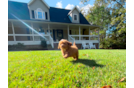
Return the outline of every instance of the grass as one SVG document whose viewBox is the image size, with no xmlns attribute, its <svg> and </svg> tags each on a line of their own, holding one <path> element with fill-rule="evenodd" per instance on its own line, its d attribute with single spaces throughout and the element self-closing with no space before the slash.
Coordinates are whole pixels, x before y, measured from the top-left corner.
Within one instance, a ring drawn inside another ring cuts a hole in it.
<svg viewBox="0 0 134 88">
<path fill-rule="evenodd" d="M 126 77 L 126 50 L 79 50 L 79 60 L 75 61 L 71 58 L 65 59 L 61 56 L 61 52 L 59 51 L 26 51 L 12 52 L 8 52 L 8 84 L 9 88 L 47 88 L 45 87 L 54 88 L 99 88 L 105 85 L 110 85 L 114 88 L 125 88 L 126 86 L 126 82 L 118 82 L 121 78 Z"/>
</svg>

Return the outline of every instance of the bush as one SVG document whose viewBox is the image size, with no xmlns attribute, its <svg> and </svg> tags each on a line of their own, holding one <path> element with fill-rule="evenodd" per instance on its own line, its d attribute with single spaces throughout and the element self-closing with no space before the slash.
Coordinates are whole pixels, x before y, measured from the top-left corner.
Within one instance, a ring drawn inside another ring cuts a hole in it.
<svg viewBox="0 0 134 88">
<path fill-rule="evenodd" d="M 111 46 L 109 41 L 106 39 L 104 39 L 100 44 L 100 48 L 107 49 L 111 47 L 109 46 Z"/>
<path fill-rule="evenodd" d="M 24 44 L 22 43 L 17 43 L 19 44 L 9 45 L 8 46 L 8 50 L 24 50 L 25 48 Z"/>
<path fill-rule="evenodd" d="M 43 48 L 47 48 L 47 42 L 44 40 L 41 41 L 41 45 Z"/>
</svg>

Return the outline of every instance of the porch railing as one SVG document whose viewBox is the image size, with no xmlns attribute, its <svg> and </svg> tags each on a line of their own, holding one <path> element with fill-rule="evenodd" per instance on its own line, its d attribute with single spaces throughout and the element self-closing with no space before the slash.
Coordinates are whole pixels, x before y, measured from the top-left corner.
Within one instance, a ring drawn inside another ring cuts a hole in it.
<svg viewBox="0 0 134 88">
<path fill-rule="evenodd" d="M 69 35 L 69 40 L 72 40 L 75 41 L 73 40 L 78 41 L 84 40 L 87 41 L 91 40 L 89 41 L 98 41 L 99 39 L 99 35 Z"/>
<path fill-rule="evenodd" d="M 14 37 L 19 36 L 23 36 L 21 37 L 25 36 L 29 36 L 33 37 L 33 40 L 29 41 L 12 41 L 8 41 L 12 43 L 12 44 L 16 43 L 16 44 L 20 42 L 21 43 L 26 43 L 24 44 L 28 45 L 28 43 L 29 42 L 29 44 L 33 44 L 31 45 L 35 44 L 39 44 L 41 42 L 38 42 L 42 40 L 36 41 L 34 39 L 35 36 L 39 36 L 40 38 L 42 35 L 47 42 L 48 40 L 51 45 L 53 49 L 54 48 L 53 41 L 53 39 L 50 34 L 39 34 L 41 35 L 37 34 L 32 35 L 34 34 L 8 34 L 8 36 L 16 36 Z"/>
<path fill-rule="evenodd" d="M 75 42 L 75 38 L 74 38 L 69 35 L 68 34 L 69 39 L 70 40 L 68 41 L 73 40 L 73 42 Z"/>
<path fill-rule="evenodd" d="M 48 34 L 42 34 L 47 36 L 46 37 L 44 36 L 47 42 L 48 40 L 51 45 L 53 49 L 54 48 L 53 39 L 50 34 L 51 33 L 46 33 Z"/>
</svg>

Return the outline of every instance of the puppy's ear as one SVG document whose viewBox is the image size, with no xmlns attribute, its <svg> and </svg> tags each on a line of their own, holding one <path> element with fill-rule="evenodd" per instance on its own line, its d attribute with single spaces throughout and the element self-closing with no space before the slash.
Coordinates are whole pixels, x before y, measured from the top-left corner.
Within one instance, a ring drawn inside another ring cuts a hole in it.
<svg viewBox="0 0 134 88">
<path fill-rule="evenodd" d="M 71 42 L 67 42 L 70 47 L 72 44 Z"/>
</svg>

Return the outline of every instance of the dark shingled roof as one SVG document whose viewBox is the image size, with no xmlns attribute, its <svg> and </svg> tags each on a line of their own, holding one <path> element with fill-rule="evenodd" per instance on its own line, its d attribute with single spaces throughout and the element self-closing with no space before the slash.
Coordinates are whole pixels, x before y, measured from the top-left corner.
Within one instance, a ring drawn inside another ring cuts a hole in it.
<svg viewBox="0 0 134 88">
<path fill-rule="evenodd" d="M 17 19 L 15 18 L 10 14 L 13 14 L 19 18 L 25 20 L 32 20 L 34 19 L 30 19 L 29 9 L 28 8 L 28 4 L 26 3 L 17 2 L 13 1 L 8 1 L 8 19 Z M 51 6 L 49 10 L 50 14 L 50 22 L 57 22 L 68 23 L 72 23 L 68 17 L 69 16 L 67 16 L 70 11 L 71 10 L 61 9 L 52 7 Z M 80 16 L 80 24 L 89 24 L 90 25 L 83 15 L 80 13 L 79 12 Z M 38 21 L 40 21 L 39 19 Z"/>
<path fill-rule="evenodd" d="M 10 14 L 13 14 L 19 18 L 25 20 L 30 20 L 30 16 L 28 7 L 27 3 L 23 3 L 11 1 L 8 1 L 8 19 L 16 19 Z"/>
</svg>

